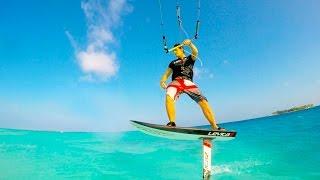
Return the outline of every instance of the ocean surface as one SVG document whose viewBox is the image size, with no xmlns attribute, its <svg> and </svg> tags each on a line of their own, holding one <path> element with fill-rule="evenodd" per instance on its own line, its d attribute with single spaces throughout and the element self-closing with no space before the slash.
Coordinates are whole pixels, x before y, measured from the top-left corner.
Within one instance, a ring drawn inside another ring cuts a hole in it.
<svg viewBox="0 0 320 180">
<path fill-rule="evenodd" d="M 64 179 L 68 178 L 79 179 L 182 179 L 202 179 L 202 145 L 200 141 L 180 141 L 170 140 L 149 136 L 136 131 L 120 133 L 69 133 L 0 129 L 0 179 Z M 287 114 L 224 124 L 225 128 L 237 130 L 238 134 L 235 140 L 223 142 L 214 142 L 214 148 L 212 154 L 212 179 L 320 179 L 320 107 Z"/>
</svg>

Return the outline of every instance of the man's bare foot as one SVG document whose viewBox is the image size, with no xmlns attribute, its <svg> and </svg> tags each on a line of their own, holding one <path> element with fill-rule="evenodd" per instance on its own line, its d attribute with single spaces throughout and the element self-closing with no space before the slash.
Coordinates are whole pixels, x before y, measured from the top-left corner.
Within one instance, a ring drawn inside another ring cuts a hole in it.
<svg viewBox="0 0 320 180">
<path fill-rule="evenodd" d="M 213 130 L 226 131 L 226 129 L 221 127 L 217 127 L 219 128 L 212 128 Z"/>
<path fill-rule="evenodd" d="M 176 126 L 175 122 L 169 122 L 166 126 L 172 127 L 176 127 Z"/>
</svg>

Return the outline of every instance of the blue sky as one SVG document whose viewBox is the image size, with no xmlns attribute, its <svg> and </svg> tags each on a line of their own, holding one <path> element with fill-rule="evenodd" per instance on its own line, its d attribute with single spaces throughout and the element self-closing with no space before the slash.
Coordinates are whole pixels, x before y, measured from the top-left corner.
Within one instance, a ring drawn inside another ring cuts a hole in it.
<svg viewBox="0 0 320 180">
<path fill-rule="evenodd" d="M 174 56 L 163 52 L 158 1 L 128 1 L 124 0 L 112 1 L 64 1 L 60 0 L 50 1 L 13 1 L 4 1 L 0 8 L 0 127 L 7 128 L 77 131 L 120 131 L 132 129 L 128 121 L 132 119 L 149 122 L 165 124 L 167 120 L 164 103 L 165 92 L 159 88 L 159 79 Z M 218 122 L 234 121 L 270 115 L 274 111 L 308 103 L 320 104 L 320 1 L 300 1 L 293 0 L 275 1 L 215 1 L 201 0 L 201 25 L 198 40 L 194 42 L 198 48 L 203 65 L 197 61 L 195 81 L 214 109 Z M 202 125 L 207 123 L 196 103 L 186 96 L 182 96 L 177 103 L 177 124 L 183 126 Z M 164 26 L 169 45 L 182 41 L 186 37 L 178 30 L 174 1 L 162 0 Z M 184 28 L 192 37 L 194 33 L 196 17 L 196 1 L 180 0 Z"/>
</svg>

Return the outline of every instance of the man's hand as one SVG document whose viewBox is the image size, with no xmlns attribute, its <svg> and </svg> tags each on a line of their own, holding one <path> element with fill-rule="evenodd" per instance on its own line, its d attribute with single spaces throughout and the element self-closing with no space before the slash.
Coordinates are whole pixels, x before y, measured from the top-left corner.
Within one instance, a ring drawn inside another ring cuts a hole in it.
<svg viewBox="0 0 320 180">
<path fill-rule="evenodd" d="M 167 68 L 167 69 L 163 75 L 162 76 L 160 82 L 160 86 L 161 88 L 166 89 L 167 87 L 167 86 L 166 82 L 168 78 L 172 73 L 173 72 L 171 68 Z"/>
<path fill-rule="evenodd" d="M 190 39 L 186 39 L 181 43 L 185 46 L 189 46 L 190 47 L 192 51 L 191 54 L 192 54 L 191 58 L 194 60 L 196 60 L 198 55 L 198 51 L 196 47 L 192 42 Z"/>
<path fill-rule="evenodd" d="M 191 43 L 191 40 L 189 39 L 185 39 L 182 43 L 185 47 L 187 45 L 188 47 Z"/>
<path fill-rule="evenodd" d="M 168 88 L 167 87 L 166 83 L 164 82 L 166 81 L 160 81 L 160 87 L 164 89 Z"/>
</svg>

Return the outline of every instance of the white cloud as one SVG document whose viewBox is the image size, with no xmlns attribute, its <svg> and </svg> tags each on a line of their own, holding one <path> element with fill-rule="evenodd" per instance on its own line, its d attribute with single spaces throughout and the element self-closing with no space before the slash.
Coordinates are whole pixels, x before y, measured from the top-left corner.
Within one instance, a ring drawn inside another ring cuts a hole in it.
<svg viewBox="0 0 320 180">
<path fill-rule="evenodd" d="M 225 60 L 224 59 L 223 64 L 230 64 L 230 61 L 229 60 Z"/>
<path fill-rule="evenodd" d="M 207 69 L 205 68 L 200 68 L 194 67 L 194 77 L 198 79 L 209 78 L 211 79 L 214 78 L 214 74 Z"/>
<path fill-rule="evenodd" d="M 97 81 L 106 81 L 110 78 L 116 75 L 120 67 L 117 57 L 116 52 L 112 48 L 117 42 L 117 40 L 114 33 L 114 29 L 120 25 L 121 25 L 121 17 L 126 14 L 132 12 L 133 8 L 124 0 L 112 0 L 107 2 L 99 0 L 90 0 L 81 2 L 81 7 L 83 10 L 86 18 L 88 30 L 87 38 L 87 43 L 86 48 L 82 49 L 77 46 L 77 44 L 71 34 L 67 31 L 66 33 L 72 45 L 75 50 L 77 61 L 81 70 L 85 74 L 79 79 L 82 81 L 94 82 Z"/>
<path fill-rule="evenodd" d="M 116 63 L 116 58 L 115 53 L 107 53 L 96 51 L 91 51 L 87 50 L 89 51 L 82 51 L 77 54 L 77 58 L 79 62 L 79 64 L 83 72 L 87 74 L 92 74 L 98 77 L 102 80 L 106 80 L 104 79 L 115 75 L 118 69 L 118 65 Z"/>
<path fill-rule="evenodd" d="M 65 31 L 66 34 L 72 46 L 75 50 L 75 51 L 79 51 L 77 50 L 78 48 L 77 43 L 76 42 L 72 35 L 71 35 L 69 31 Z"/>
<path fill-rule="evenodd" d="M 81 81 L 90 82 L 96 82 L 96 81 L 92 76 L 91 74 L 87 74 L 82 76 L 81 76 L 79 80 Z"/>
<path fill-rule="evenodd" d="M 61 104 L 57 104 L 52 102 L 37 102 L 27 103 L 22 101 L 19 102 L 5 101 L 0 102 L 0 115 L 5 118 L 0 120 L 1 126 L 5 128 L 25 129 L 40 130 L 50 130 L 57 131 L 55 130 L 72 131 L 89 131 L 93 129 L 100 130 L 90 121 L 93 121 L 89 118 L 84 117 L 71 110 L 61 106 Z M 50 109 L 50 111 L 47 110 Z"/>
<path fill-rule="evenodd" d="M 284 82 L 283 85 L 285 87 L 287 87 L 291 84 L 288 82 Z"/>
</svg>

